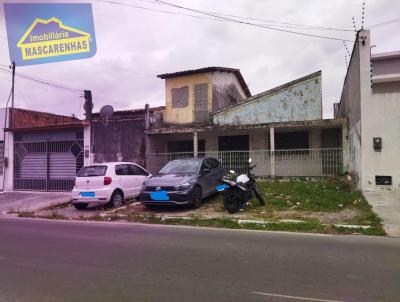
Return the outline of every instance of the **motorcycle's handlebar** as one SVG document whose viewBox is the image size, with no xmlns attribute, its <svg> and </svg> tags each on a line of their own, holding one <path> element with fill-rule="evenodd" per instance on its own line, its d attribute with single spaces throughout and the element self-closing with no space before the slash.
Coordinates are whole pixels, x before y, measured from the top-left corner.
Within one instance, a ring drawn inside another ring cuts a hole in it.
<svg viewBox="0 0 400 302">
<path fill-rule="evenodd" d="M 254 169 L 256 166 L 257 165 L 252 165 L 254 166 L 250 166 L 249 169 L 250 170 Z"/>
</svg>

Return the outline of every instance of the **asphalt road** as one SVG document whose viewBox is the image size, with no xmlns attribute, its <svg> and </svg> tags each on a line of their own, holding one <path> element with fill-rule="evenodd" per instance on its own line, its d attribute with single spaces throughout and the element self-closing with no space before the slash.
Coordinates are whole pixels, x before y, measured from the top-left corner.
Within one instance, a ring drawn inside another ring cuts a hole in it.
<svg viewBox="0 0 400 302">
<path fill-rule="evenodd" d="M 357 236 L 333 236 L 278 233 L 164 226 L 108 223 L 94 223 L 0 218 L 0 301 L 34 301 L 191 301 L 323 301 L 400 301 L 400 239 Z"/>
</svg>

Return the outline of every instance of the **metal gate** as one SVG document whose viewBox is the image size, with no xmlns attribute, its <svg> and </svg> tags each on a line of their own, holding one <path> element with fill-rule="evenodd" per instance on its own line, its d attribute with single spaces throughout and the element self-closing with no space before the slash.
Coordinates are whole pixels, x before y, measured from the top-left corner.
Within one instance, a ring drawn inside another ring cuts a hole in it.
<svg viewBox="0 0 400 302">
<path fill-rule="evenodd" d="M 68 191 L 73 189 L 76 174 L 83 165 L 84 158 L 83 153 L 83 130 L 75 131 L 54 131 L 14 133 L 14 190 Z"/>
</svg>

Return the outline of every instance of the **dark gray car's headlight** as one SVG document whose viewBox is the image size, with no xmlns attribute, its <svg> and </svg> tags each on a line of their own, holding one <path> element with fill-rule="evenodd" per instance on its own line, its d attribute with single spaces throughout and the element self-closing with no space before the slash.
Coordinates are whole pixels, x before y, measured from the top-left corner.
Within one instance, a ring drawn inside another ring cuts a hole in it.
<svg viewBox="0 0 400 302">
<path fill-rule="evenodd" d="M 185 191 L 189 189 L 191 185 L 190 183 L 185 183 L 178 185 L 174 186 L 174 189 L 177 191 Z"/>
</svg>

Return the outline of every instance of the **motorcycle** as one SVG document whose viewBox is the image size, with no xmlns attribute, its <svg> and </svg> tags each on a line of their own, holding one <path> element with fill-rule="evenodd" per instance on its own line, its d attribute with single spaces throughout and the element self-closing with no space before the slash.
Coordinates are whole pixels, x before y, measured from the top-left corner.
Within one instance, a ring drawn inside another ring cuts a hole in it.
<svg viewBox="0 0 400 302">
<path fill-rule="evenodd" d="M 216 187 L 216 190 L 223 193 L 224 206 L 227 211 L 232 214 L 237 212 L 241 209 L 243 209 L 248 202 L 254 197 L 259 201 L 260 205 L 264 205 L 265 203 L 261 193 L 257 185 L 254 174 L 253 175 L 252 171 L 257 165 L 250 166 L 252 160 L 250 157 L 249 161 L 249 165 L 247 173 L 239 175 L 235 180 L 231 178 L 227 177 L 221 178 L 222 183 Z M 235 171 L 230 170 L 230 175 L 236 175 Z"/>
</svg>

